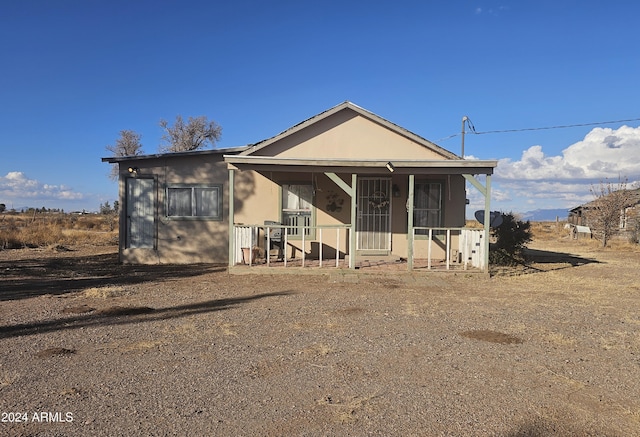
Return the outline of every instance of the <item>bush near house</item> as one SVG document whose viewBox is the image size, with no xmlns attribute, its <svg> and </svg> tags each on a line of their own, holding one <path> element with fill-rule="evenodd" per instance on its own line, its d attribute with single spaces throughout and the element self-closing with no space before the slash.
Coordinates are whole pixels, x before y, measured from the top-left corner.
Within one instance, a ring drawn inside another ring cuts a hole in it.
<svg viewBox="0 0 640 437">
<path fill-rule="evenodd" d="M 489 263 L 502 266 L 510 266 L 520 264 L 525 262 L 524 251 L 528 242 L 532 241 L 533 237 L 530 220 L 525 222 L 516 219 L 513 212 L 503 214 L 503 223 L 492 231 L 496 242 L 490 245 L 489 258 Z"/>
</svg>

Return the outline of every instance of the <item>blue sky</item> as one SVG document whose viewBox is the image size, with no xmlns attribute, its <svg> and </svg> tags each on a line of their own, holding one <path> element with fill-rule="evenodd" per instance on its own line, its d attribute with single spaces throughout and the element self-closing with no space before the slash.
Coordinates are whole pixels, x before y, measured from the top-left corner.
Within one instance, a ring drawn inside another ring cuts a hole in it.
<svg viewBox="0 0 640 437">
<path fill-rule="evenodd" d="M 469 158 L 501 160 L 493 180 L 492 209 L 519 212 L 551 208 L 568 208 L 592 199 L 589 188 L 604 178 L 640 181 L 640 56 L 637 23 L 640 4 L 633 1 L 379 1 L 234 1 L 6 0 L 0 13 L 0 202 L 17 208 L 25 206 L 96 210 L 101 202 L 117 200 L 117 184 L 108 179 L 109 165 L 100 161 L 123 128 L 140 132 L 145 153 L 156 153 L 162 134 L 158 120 L 203 115 L 218 122 L 224 130 L 218 148 L 239 146 L 266 139 L 309 117 L 348 100 L 459 154 L 462 116 L 469 116 L 477 132 L 515 130 L 519 132 L 465 135 L 465 155 Z M 532 128 L 616 121 L 632 121 L 558 129 L 526 130 Z M 471 209 L 480 203 L 479 195 L 470 187 Z"/>
</svg>

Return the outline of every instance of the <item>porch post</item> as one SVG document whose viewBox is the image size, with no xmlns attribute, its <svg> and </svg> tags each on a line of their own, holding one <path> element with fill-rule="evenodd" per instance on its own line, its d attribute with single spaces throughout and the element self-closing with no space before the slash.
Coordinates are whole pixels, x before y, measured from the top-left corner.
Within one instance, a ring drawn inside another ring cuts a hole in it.
<svg viewBox="0 0 640 437">
<path fill-rule="evenodd" d="M 229 267 L 232 267 L 234 265 L 235 243 L 234 216 L 234 201 L 235 197 L 234 190 L 234 169 L 229 169 L 228 206 L 229 215 L 228 222 L 228 226 L 229 230 L 228 234 L 229 262 Z"/>
<path fill-rule="evenodd" d="M 484 239 L 485 237 L 484 246 L 484 272 L 487 273 L 489 272 L 489 246 L 490 224 L 491 220 L 490 211 L 491 183 L 491 175 L 487 173 L 486 177 L 485 192 L 485 204 L 484 227 Z"/>
<path fill-rule="evenodd" d="M 407 207 L 408 218 L 407 235 L 408 243 L 407 266 L 409 271 L 413 271 L 414 251 L 414 213 L 414 200 L 415 177 L 414 173 L 409 175 Z"/>
<path fill-rule="evenodd" d="M 470 174 L 463 174 L 463 177 L 478 189 L 485 197 L 484 222 L 484 240 L 483 244 L 484 254 L 483 258 L 484 272 L 489 273 L 489 234 L 491 218 L 490 215 L 491 180 L 491 175 L 486 173 L 486 184 L 484 186 L 479 182 Z"/>
<path fill-rule="evenodd" d="M 349 269 L 355 269 L 356 247 L 357 240 L 356 239 L 356 228 L 357 212 L 356 214 L 357 199 L 356 195 L 357 191 L 357 174 L 352 174 L 352 180 L 351 185 L 352 189 L 351 204 L 351 226 L 349 246 Z"/>
</svg>

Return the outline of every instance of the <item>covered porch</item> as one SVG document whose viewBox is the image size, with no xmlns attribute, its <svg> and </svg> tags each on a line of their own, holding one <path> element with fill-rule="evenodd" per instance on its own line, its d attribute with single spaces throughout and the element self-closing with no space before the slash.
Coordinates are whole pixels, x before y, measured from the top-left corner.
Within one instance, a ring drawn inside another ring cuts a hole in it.
<svg viewBox="0 0 640 437">
<path fill-rule="evenodd" d="M 497 161 L 437 160 L 393 160 L 308 159 L 261 156 L 224 155 L 229 174 L 229 222 L 229 268 L 256 268 L 375 269 L 413 271 L 452 271 L 471 270 L 488 272 L 489 223 L 481 229 L 465 227 L 465 181 L 485 197 L 484 213 L 489 217 L 490 205 L 491 175 Z M 262 199 L 264 204 L 249 205 L 238 198 L 249 189 L 246 180 L 273 194 Z M 484 174 L 484 184 L 475 178 Z M 293 198 L 297 203 L 288 205 Z"/>
</svg>

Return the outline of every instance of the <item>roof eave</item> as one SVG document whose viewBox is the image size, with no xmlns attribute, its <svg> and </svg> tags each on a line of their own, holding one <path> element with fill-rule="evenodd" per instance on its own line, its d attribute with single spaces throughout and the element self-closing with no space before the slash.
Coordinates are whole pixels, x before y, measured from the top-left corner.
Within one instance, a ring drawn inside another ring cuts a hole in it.
<svg viewBox="0 0 640 437">
<path fill-rule="evenodd" d="M 182 157 L 207 155 L 232 154 L 240 153 L 251 146 L 239 146 L 241 147 L 236 147 L 216 149 L 211 149 L 194 151 L 176 152 L 172 152 L 155 154 L 111 157 L 105 157 L 101 158 L 101 162 L 115 163 L 132 161 L 154 159 L 162 159 L 176 157 Z"/>
<path fill-rule="evenodd" d="M 223 157 L 229 168 L 236 168 L 260 170 L 307 171 L 339 171 L 378 172 L 392 172 L 400 174 L 420 173 L 426 171 L 444 174 L 493 174 L 493 169 L 497 166 L 498 160 L 394 160 L 390 161 L 386 160 L 320 159 L 282 158 L 259 156 L 233 155 L 225 155 Z"/>
</svg>

